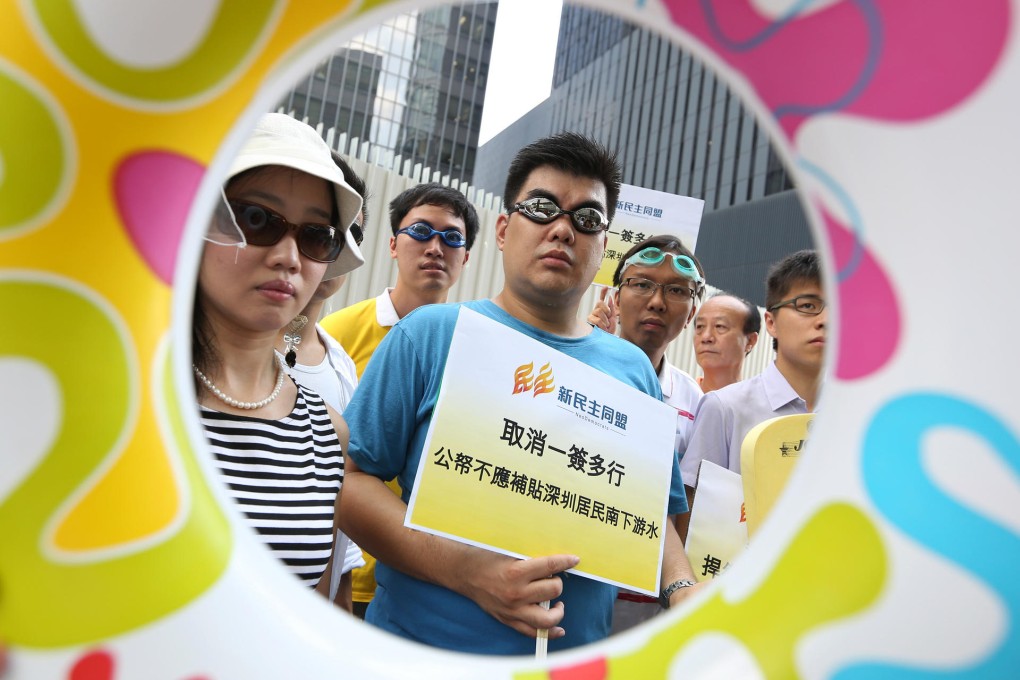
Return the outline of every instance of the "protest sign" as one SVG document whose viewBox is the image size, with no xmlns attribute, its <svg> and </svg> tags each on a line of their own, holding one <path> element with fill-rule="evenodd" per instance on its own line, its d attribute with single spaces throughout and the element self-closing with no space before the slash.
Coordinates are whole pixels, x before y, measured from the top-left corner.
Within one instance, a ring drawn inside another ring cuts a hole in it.
<svg viewBox="0 0 1020 680">
<path fill-rule="evenodd" d="M 576 573 L 649 594 L 657 594 L 673 456 L 676 412 L 653 398 L 577 360 L 475 312 L 462 307 L 405 521 L 406 526 L 514 556 L 527 557 L 567 553 L 581 557 Z"/>
<path fill-rule="evenodd" d="M 612 286 L 613 274 L 623 254 L 635 244 L 652 236 L 664 234 L 674 235 L 694 253 L 704 205 L 703 200 L 623 184 L 621 188 L 614 218 L 609 231 L 607 243 L 601 267 L 594 280 L 595 284 Z"/>
<path fill-rule="evenodd" d="M 799 458 L 814 414 L 799 414 L 778 417 L 764 421 L 748 432 L 741 446 L 741 467 L 745 502 L 748 537 L 753 536 L 786 485 L 787 480 Z"/>
<path fill-rule="evenodd" d="M 699 581 L 715 578 L 745 549 L 748 540 L 743 503 L 743 493 L 741 475 L 706 460 L 701 463 L 686 544 L 687 553 L 694 572 Z"/>
</svg>

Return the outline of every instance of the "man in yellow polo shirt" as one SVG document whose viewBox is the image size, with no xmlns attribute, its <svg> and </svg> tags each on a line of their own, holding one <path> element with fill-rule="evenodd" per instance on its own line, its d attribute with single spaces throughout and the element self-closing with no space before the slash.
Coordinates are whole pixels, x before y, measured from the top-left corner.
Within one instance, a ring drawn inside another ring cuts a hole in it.
<svg viewBox="0 0 1020 680">
<path fill-rule="evenodd" d="M 359 380 L 378 345 L 396 322 L 420 306 L 446 302 L 450 288 L 455 284 L 462 272 L 479 229 L 477 212 L 460 191 L 436 183 L 426 183 L 407 189 L 392 200 L 389 207 L 391 225 L 390 256 L 397 261 L 398 278 L 394 287 L 385 289 L 378 297 L 362 301 L 331 314 L 321 321 L 322 328 L 339 342 L 354 361 Z M 354 610 L 361 619 L 375 592 L 374 558 L 364 552 L 366 566 L 354 570 L 353 590 Z M 395 480 L 388 484 L 399 495 L 399 487 Z"/>
</svg>

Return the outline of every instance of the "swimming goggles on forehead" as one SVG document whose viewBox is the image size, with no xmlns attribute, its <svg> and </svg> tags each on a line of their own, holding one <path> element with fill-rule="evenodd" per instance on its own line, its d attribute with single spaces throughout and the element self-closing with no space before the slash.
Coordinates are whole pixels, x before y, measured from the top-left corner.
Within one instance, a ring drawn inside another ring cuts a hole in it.
<svg viewBox="0 0 1020 680">
<path fill-rule="evenodd" d="M 563 214 L 568 215 L 575 229 L 581 233 L 590 234 L 596 234 L 608 229 L 609 224 L 607 216 L 595 207 L 583 207 L 572 210 L 561 209 L 552 199 L 536 197 L 518 203 L 512 206 L 506 213 L 519 212 L 532 221 L 541 224 L 549 224 Z"/>
<path fill-rule="evenodd" d="M 650 267 L 659 265 L 668 256 L 672 258 L 672 266 L 676 272 L 700 285 L 704 283 L 704 279 L 699 272 L 693 260 L 688 256 L 665 251 L 657 247 L 648 247 L 633 255 L 624 262 L 624 269 L 628 266 L 633 264 Z"/>
</svg>

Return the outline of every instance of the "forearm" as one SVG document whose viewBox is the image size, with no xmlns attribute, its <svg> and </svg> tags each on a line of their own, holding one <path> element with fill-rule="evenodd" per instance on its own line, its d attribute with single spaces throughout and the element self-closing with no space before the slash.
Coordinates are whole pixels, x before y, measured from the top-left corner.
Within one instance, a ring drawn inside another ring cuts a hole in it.
<svg viewBox="0 0 1020 680">
<path fill-rule="evenodd" d="M 671 584 L 677 581 L 690 581 L 697 582 L 693 569 L 690 564 L 682 542 L 674 527 L 674 522 L 668 522 L 664 531 L 665 539 L 662 567 L 660 577 L 660 588 L 664 589 Z M 670 596 L 670 607 L 676 606 L 699 590 L 705 584 L 698 584 L 694 586 L 680 588 Z"/>
<path fill-rule="evenodd" d="M 688 506 L 687 512 L 676 515 L 675 526 L 682 543 L 686 546 L 689 530 L 695 494 L 695 488 L 684 485 Z"/>
<path fill-rule="evenodd" d="M 325 598 L 329 600 L 331 588 L 334 564 L 337 559 L 344 560 L 344 555 L 337 555 L 336 546 L 336 539 L 339 529 L 339 512 L 343 490 L 342 486 L 334 502 L 334 509 L 332 534 L 334 538 L 334 544 L 328 561 L 318 583 L 315 587 L 316 591 Z"/>
<path fill-rule="evenodd" d="M 354 461 L 349 461 L 345 476 L 344 490 L 339 514 L 340 528 L 366 551 L 388 566 L 415 578 L 458 591 L 459 578 L 455 575 L 475 548 L 405 527 L 403 523 L 407 508 L 406 504 L 379 479 L 358 469 Z"/>
<path fill-rule="evenodd" d="M 534 637 L 538 629 L 549 629 L 550 640 L 563 635 L 564 631 L 556 626 L 563 617 L 563 605 L 559 602 L 548 611 L 537 603 L 557 598 L 562 592 L 562 579 L 553 576 L 576 566 L 579 558 L 568 554 L 521 560 L 403 527 L 406 505 L 388 489 L 381 480 L 359 470 L 355 464 L 349 464 L 340 513 L 342 529 L 363 548 L 389 567 L 420 580 L 432 583 L 467 597 L 495 618 L 523 634 Z"/>
<path fill-rule="evenodd" d="M 314 589 L 318 594 L 327 599 L 329 599 L 331 578 L 334 558 L 336 558 L 335 554 L 332 554 L 319 580 Z"/>
<path fill-rule="evenodd" d="M 353 615 L 353 591 L 352 587 L 353 583 L 352 573 L 349 571 L 342 575 L 334 604 L 340 607 L 349 613 Z"/>
</svg>

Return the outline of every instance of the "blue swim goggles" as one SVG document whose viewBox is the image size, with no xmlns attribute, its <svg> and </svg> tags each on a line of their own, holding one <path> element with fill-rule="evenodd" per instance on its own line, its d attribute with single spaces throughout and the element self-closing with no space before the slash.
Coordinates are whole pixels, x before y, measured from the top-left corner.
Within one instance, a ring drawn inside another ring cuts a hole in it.
<svg viewBox="0 0 1020 680">
<path fill-rule="evenodd" d="M 429 224 L 425 222 L 418 222 L 396 231 L 396 235 L 405 234 L 418 241 L 427 241 L 437 234 L 447 246 L 454 248 L 458 248 L 466 246 L 467 240 L 463 233 L 454 228 L 450 228 L 444 231 L 437 230 Z"/>
<path fill-rule="evenodd" d="M 681 275 L 693 281 L 699 286 L 704 285 L 704 280 L 700 274 L 693 260 L 688 256 L 665 251 L 657 247 L 647 247 L 625 260 L 623 269 L 632 264 L 650 267 L 656 266 L 663 262 L 666 256 L 671 257 L 674 270 Z"/>
</svg>

